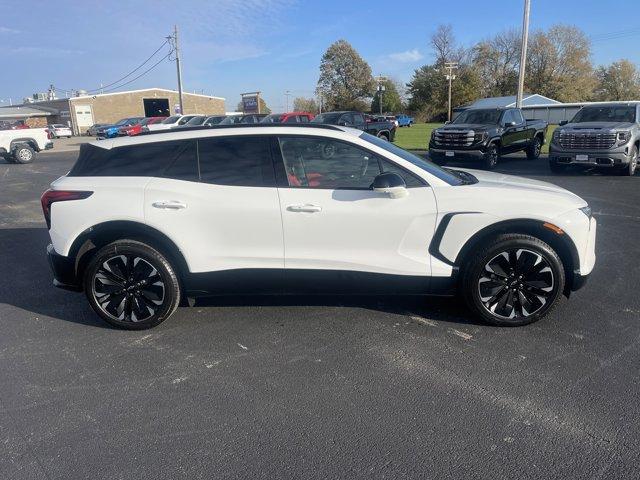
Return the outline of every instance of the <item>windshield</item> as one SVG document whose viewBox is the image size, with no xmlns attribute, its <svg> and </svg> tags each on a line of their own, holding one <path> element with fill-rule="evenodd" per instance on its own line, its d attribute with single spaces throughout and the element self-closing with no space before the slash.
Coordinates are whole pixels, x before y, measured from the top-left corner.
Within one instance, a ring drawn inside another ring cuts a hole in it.
<svg viewBox="0 0 640 480">
<path fill-rule="evenodd" d="M 636 106 L 601 106 L 599 107 L 591 106 L 589 107 L 583 107 L 575 116 L 570 123 L 599 122 L 619 122 L 632 123 L 636 121 Z"/>
<path fill-rule="evenodd" d="M 502 111 L 495 109 L 472 109 L 461 112 L 452 122 L 454 124 L 481 124 L 485 125 L 494 124 L 498 124 Z"/>
<path fill-rule="evenodd" d="M 180 115 L 174 115 L 176 116 L 171 116 L 160 123 L 164 124 L 172 124 L 178 121 L 181 117 Z"/>
<path fill-rule="evenodd" d="M 312 121 L 314 123 L 327 123 L 329 124 L 336 123 L 342 114 L 340 113 L 327 113 L 323 114 L 320 114 L 315 117 Z"/>
<path fill-rule="evenodd" d="M 206 125 L 212 125 L 221 123 L 221 121 L 225 119 L 225 116 L 214 116 L 207 118 L 207 120 L 205 122 Z"/>
<path fill-rule="evenodd" d="M 270 114 L 263 118 L 260 123 L 281 123 L 284 116 L 283 114 Z"/>
<path fill-rule="evenodd" d="M 206 119 L 206 117 L 204 116 L 197 116 L 199 117 L 194 117 L 189 120 L 186 124 L 192 126 L 202 125 Z"/>
<path fill-rule="evenodd" d="M 389 152 L 398 156 L 450 185 L 460 185 L 466 182 L 459 176 L 450 171 L 448 171 L 433 163 L 409 152 L 397 146 L 390 142 L 364 132 L 359 137 Z"/>
</svg>

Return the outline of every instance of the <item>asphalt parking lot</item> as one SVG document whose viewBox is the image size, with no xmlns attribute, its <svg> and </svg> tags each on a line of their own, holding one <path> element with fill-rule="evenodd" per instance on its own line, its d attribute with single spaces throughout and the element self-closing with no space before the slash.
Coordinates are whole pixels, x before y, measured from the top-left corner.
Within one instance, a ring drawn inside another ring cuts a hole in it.
<svg viewBox="0 0 640 480">
<path fill-rule="evenodd" d="M 55 150 L 40 155 L 32 165 L 0 164 L 0 478 L 6 479 L 307 478 L 640 478 L 640 301 L 636 289 L 639 281 L 640 179 L 587 173 L 550 174 L 544 160 L 513 159 L 500 164 L 500 170 L 556 183 L 584 197 L 591 205 L 599 223 L 596 268 L 587 286 L 560 305 L 552 316 L 529 327 L 502 329 L 479 324 L 455 299 L 369 298 L 223 298 L 180 309 L 171 319 L 153 330 L 138 332 L 112 330 L 100 321 L 82 295 L 54 289 L 44 252 L 49 239 L 38 200 L 50 181 L 69 170 L 77 154 Z"/>
</svg>

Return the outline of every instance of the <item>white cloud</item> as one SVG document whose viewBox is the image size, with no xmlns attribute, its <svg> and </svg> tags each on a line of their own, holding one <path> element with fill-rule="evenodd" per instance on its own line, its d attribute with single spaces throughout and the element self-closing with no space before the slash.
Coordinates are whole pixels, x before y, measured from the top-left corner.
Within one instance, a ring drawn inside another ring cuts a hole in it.
<svg viewBox="0 0 640 480">
<path fill-rule="evenodd" d="M 403 63 L 407 63 L 416 62 L 424 58 L 424 56 L 416 47 L 414 49 L 393 53 L 386 55 L 386 59 L 396 62 Z"/>
<path fill-rule="evenodd" d="M 2 26 L 0 26 L 0 34 L 17 34 L 22 33 L 18 30 Z"/>
</svg>

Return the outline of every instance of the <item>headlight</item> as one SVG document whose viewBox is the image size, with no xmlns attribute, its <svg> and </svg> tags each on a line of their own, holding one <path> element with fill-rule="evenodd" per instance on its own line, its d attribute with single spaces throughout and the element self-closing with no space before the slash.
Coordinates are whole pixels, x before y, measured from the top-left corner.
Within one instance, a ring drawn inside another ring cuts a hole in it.
<svg viewBox="0 0 640 480">
<path fill-rule="evenodd" d="M 552 139 L 554 141 L 558 141 L 560 134 L 561 136 L 562 131 L 561 129 L 557 129 L 553 132 Z"/>
<path fill-rule="evenodd" d="M 579 208 L 579 210 L 585 214 L 589 219 L 592 217 L 592 211 L 591 207 L 587 205 L 587 206 Z"/>
<path fill-rule="evenodd" d="M 617 133 L 617 137 L 618 145 L 623 145 L 628 142 L 631 137 L 631 132 L 627 131 L 622 131 L 624 132 L 619 132 Z"/>
<path fill-rule="evenodd" d="M 476 132 L 474 136 L 474 143 L 484 142 L 488 137 L 488 132 Z"/>
</svg>

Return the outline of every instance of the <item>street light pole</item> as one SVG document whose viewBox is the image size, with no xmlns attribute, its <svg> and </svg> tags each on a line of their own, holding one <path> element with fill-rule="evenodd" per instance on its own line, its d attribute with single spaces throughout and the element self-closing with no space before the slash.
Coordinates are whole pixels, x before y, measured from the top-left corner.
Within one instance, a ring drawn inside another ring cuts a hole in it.
<svg viewBox="0 0 640 480">
<path fill-rule="evenodd" d="M 288 114 L 289 110 L 289 97 L 291 94 L 289 90 L 288 90 L 284 93 L 286 100 L 286 111 Z"/>
<path fill-rule="evenodd" d="M 173 38 L 176 60 L 177 75 L 178 87 L 179 103 L 180 109 L 180 114 L 184 115 L 183 100 L 183 92 L 182 79 L 181 64 L 179 48 L 178 33 L 177 25 L 174 25 L 174 33 Z"/>
<path fill-rule="evenodd" d="M 526 67 L 527 49 L 528 42 L 529 24 L 530 0 L 524 0 L 524 7 L 523 20 L 522 35 L 521 50 L 519 70 L 518 87 L 516 99 L 516 107 L 521 108 L 523 96 L 525 71 Z"/>
</svg>

